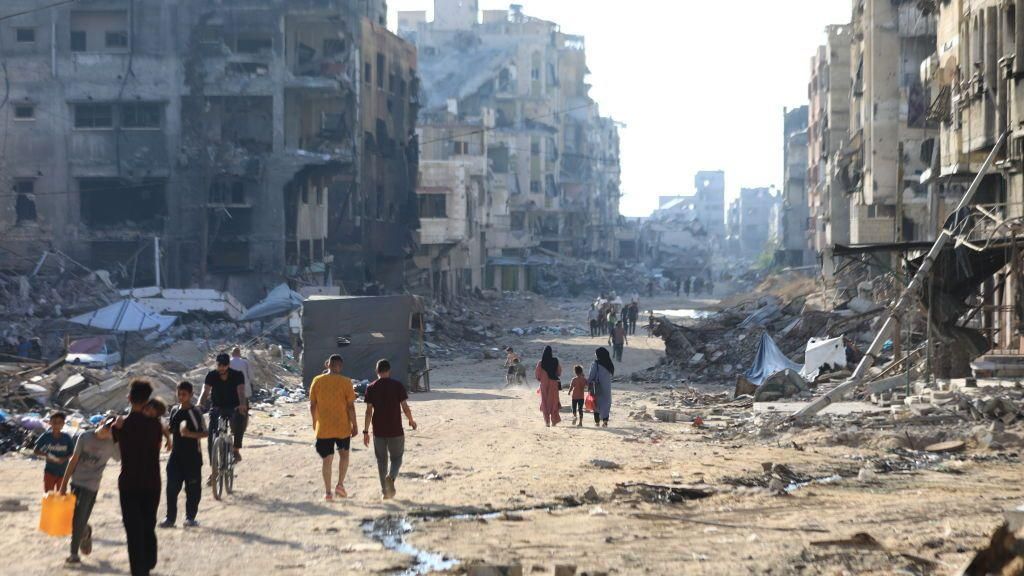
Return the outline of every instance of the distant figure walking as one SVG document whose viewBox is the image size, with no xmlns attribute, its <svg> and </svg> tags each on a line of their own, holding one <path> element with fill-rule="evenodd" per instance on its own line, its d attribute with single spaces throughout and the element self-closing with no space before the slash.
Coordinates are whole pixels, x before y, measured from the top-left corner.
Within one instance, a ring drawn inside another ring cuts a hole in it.
<svg viewBox="0 0 1024 576">
<path fill-rule="evenodd" d="M 636 331 L 636 327 L 639 315 L 639 304 L 635 302 L 629 306 L 628 313 L 629 328 L 628 331 L 630 335 L 635 335 Z"/>
<path fill-rule="evenodd" d="M 628 343 L 628 339 L 625 328 L 622 322 L 618 322 L 613 329 L 609 337 L 609 341 L 613 347 L 614 358 L 621 363 L 624 347 Z"/>
<path fill-rule="evenodd" d="M 542 358 L 538 363 L 535 370 L 535 377 L 540 383 L 540 394 L 541 398 L 540 409 L 543 414 L 546 426 L 557 425 L 561 419 L 559 413 L 560 408 L 559 389 L 559 379 L 561 375 L 561 367 L 557 358 L 553 357 L 553 352 L 551 346 L 546 346 L 543 352 Z"/>
<path fill-rule="evenodd" d="M 598 335 L 598 313 L 594 304 L 592 304 L 588 312 L 588 318 L 591 337 L 594 337 Z"/>
<path fill-rule="evenodd" d="M 604 427 L 608 424 L 612 399 L 611 388 L 612 377 L 615 371 L 615 367 L 608 350 L 604 347 L 596 349 L 596 358 L 590 369 L 588 380 L 589 385 L 596 398 L 596 404 L 594 413 L 595 423 Z"/>
</svg>

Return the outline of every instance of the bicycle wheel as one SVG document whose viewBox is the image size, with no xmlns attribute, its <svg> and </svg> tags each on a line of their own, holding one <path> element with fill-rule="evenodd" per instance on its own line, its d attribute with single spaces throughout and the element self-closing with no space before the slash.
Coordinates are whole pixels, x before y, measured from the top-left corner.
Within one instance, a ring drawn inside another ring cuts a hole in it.
<svg viewBox="0 0 1024 576">
<path fill-rule="evenodd" d="M 225 438 L 225 461 L 227 462 L 224 475 L 225 489 L 229 495 L 233 493 L 234 469 L 234 463 L 235 461 L 233 449 L 233 436 L 229 436 Z"/>
<path fill-rule="evenodd" d="M 226 463 L 224 456 L 224 439 L 219 436 L 214 440 L 213 459 L 213 463 L 215 476 L 213 484 L 213 492 L 215 500 L 221 500 L 224 486 L 224 475 Z"/>
</svg>

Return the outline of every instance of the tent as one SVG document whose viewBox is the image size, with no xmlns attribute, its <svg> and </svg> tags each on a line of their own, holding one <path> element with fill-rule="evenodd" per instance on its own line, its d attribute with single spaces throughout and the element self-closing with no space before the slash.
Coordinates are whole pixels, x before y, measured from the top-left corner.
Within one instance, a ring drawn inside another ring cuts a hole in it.
<svg viewBox="0 0 1024 576">
<path fill-rule="evenodd" d="M 761 338 L 753 364 L 750 369 L 746 372 L 745 377 L 752 383 L 759 386 L 767 379 L 778 372 L 788 369 L 798 373 L 802 370 L 803 366 L 789 360 L 777 346 L 769 334 L 764 332 Z"/>
<path fill-rule="evenodd" d="M 160 332 L 167 330 L 175 321 L 177 317 L 160 315 L 150 310 L 134 300 L 125 299 L 94 311 L 71 318 L 69 321 L 81 325 L 106 331 L 123 333 L 147 331 L 154 329 Z"/>
<path fill-rule="evenodd" d="M 247 310 L 238 321 L 253 321 L 276 317 L 283 316 L 303 306 L 303 297 L 289 288 L 287 284 L 283 283 L 273 289 L 263 300 Z"/>
<path fill-rule="evenodd" d="M 89 327 L 111 332 L 122 333 L 121 365 L 124 366 L 127 355 L 127 332 L 141 332 L 155 329 L 159 332 L 165 331 L 176 321 L 176 317 L 157 314 L 136 301 L 125 299 L 92 312 L 74 317 L 68 321 Z"/>
</svg>

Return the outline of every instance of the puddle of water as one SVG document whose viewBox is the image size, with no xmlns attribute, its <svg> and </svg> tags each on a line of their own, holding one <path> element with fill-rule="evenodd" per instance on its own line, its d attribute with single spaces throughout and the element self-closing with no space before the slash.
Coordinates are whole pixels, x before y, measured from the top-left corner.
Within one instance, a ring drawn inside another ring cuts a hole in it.
<svg viewBox="0 0 1024 576">
<path fill-rule="evenodd" d="M 437 553 L 421 550 L 405 542 L 404 536 L 413 530 L 412 524 L 404 518 L 389 516 L 365 522 L 362 527 L 366 535 L 380 542 L 387 549 L 410 556 L 415 560 L 414 565 L 403 571 L 395 573 L 395 576 L 420 576 L 436 572 L 448 570 L 458 565 L 459 561 Z"/>
<path fill-rule="evenodd" d="M 663 316 L 673 318 L 696 319 L 708 317 L 713 313 L 705 310 L 685 309 L 674 309 L 670 310 L 654 310 L 655 315 Z"/>
</svg>

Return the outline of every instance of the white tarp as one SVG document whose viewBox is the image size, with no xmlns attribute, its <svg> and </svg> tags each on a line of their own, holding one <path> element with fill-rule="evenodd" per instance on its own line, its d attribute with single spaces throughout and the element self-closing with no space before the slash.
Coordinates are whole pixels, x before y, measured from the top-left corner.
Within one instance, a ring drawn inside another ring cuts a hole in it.
<svg viewBox="0 0 1024 576">
<path fill-rule="evenodd" d="M 263 300 L 247 310 L 238 321 L 252 321 L 286 315 L 303 306 L 303 297 L 289 288 L 287 284 L 283 283 L 273 289 Z"/>
<path fill-rule="evenodd" d="M 175 322 L 176 318 L 172 316 L 166 316 L 155 313 L 133 300 L 125 299 L 94 311 L 71 318 L 69 321 L 89 327 L 114 332 L 139 332 L 155 329 L 161 332 L 166 330 Z"/>
<path fill-rule="evenodd" d="M 834 369 L 841 369 L 847 367 L 846 350 L 842 336 L 830 339 L 821 339 L 811 338 L 807 343 L 805 351 L 805 365 L 799 374 L 809 381 L 816 379 L 823 367 L 827 365 Z"/>
</svg>

